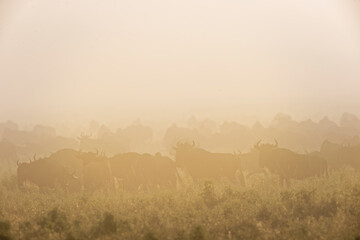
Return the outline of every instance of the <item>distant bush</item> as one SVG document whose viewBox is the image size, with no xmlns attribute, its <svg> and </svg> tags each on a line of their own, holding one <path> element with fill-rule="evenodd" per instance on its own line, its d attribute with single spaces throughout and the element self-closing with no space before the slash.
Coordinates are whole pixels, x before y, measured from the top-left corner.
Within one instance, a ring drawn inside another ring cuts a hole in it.
<svg viewBox="0 0 360 240">
<path fill-rule="evenodd" d="M 17 177 L 15 175 L 11 175 L 11 176 L 6 177 L 1 180 L 1 187 L 2 185 L 5 189 L 9 190 L 13 190 L 17 189 L 18 185 Z"/>
<path fill-rule="evenodd" d="M 205 240 L 206 238 L 205 230 L 204 230 L 202 226 L 194 226 L 191 230 L 189 239 L 192 240 Z"/>
<path fill-rule="evenodd" d="M 11 234 L 11 225 L 9 221 L 0 221 L 0 240 L 10 240 L 12 239 Z"/>
<path fill-rule="evenodd" d="M 316 200 L 315 195 L 315 190 L 309 190 L 303 189 L 299 191 L 285 191 L 280 194 L 281 201 L 288 212 L 292 217 L 297 218 L 303 218 L 307 217 L 312 216 L 318 219 L 321 217 L 331 217 L 337 214 L 338 205 L 335 199 L 336 198 Z"/>
<path fill-rule="evenodd" d="M 50 230 L 60 234 L 64 232 L 66 232 L 69 227 L 69 224 L 67 220 L 67 216 L 66 216 L 65 212 L 61 211 L 57 208 L 55 208 L 48 212 L 46 216 L 40 218 L 37 223 L 41 228 Z"/>
<path fill-rule="evenodd" d="M 117 223 L 114 217 L 111 213 L 107 212 L 105 213 L 104 214 L 103 219 L 100 220 L 98 224 L 94 227 L 93 231 L 93 235 L 96 236 L 105 236 L 109 235 L 114 234 L 117 232 Z"/>
<path fill-rule="evenodd" d="M 205 181 L 201 190 L 201 192 L 200 194 L 204 202 L 207 207 L 214 207 L 218 202 L 218 200 L 215 192 L 214 185 L 211 181 Z"/>
<path fill-rule="evenodd" d="M 147 233 L 146 233 L 143 239 L 144 240 L 157 240 L 159 239 L 155 236 L 156 235 L 150 232 L 149 232 Z"/>
</svg>

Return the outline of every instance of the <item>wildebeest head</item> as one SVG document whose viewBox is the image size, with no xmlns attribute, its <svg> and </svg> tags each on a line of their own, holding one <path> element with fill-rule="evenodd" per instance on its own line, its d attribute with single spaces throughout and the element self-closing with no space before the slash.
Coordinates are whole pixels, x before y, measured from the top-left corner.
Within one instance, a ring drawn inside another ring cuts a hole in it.
<svg viewBox="0 0 360 240">
<path fill-rule="evenodd" d="M 98 151 L 94 152 L 89 152 L 85 153 L 81 151 L 78 156 L 83 162 L 83 183 L 85 189 L 105 189 L 109 190 L 114 188 L 114 180 L 112 176 L 112 172 L 109 160 L 106 156 L 104 152 L 99 153 Z"/>
<path fill-rule="evenodd" d="M 80 151 L 76 156 L 77 157 L 83 161 L 83 165 L 85 165 L 89 164 L 94 161 L 94 160 L 99 158 L 99 154 L 97 148 L 95 152 L 84 152 Z"/>
<path fill-rule="evenodd" d="M 73 174 L 69 173 L 64 167 L 56 165 L 50 162 L 48 158 L 44 158 L 28 163 L 18 163 L 17 174 L 19 186 L 23 185 L 26 182 L 30 182 L 40 187 L 51 187 L 49 188 L 60 187 L 72 191 L 77 191 L 81 189 L 81 183 L 80 179 Z"/>
<path fill-rule="evenodd" d="M 192 143 L 186 142 L 178 142 L 174 148 L 173 148 L 175 151 L 175 156 L 176 162 L 179 167 L 181 166 L 181 162 L 185 159 L 187 159 L 187 155 L 196 148 L 195 142 L 193 141 Z"/>
<path fill-rule="evenodd" d="M 267 165 L 266 159 L 271 159 L 271 157 L 268 157 L 271 155 L 272 151 L 278 148 L 278 143 L 276 139 L 274 139 L 275 144 L 266 143 L 268 144 L 260 144 L 262 140 L 260 140 L 254 145 L 254 149 L 257 149 L 259 152 L 259 166 L 262 167 L 266 166 L 266 163 Z"/>
</svg>

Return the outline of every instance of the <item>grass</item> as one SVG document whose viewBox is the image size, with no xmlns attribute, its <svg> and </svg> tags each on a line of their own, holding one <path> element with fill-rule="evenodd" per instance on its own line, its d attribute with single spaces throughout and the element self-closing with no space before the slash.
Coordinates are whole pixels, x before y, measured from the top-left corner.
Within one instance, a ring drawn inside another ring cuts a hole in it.
<svg viewBox="0 0 360 240">
<path fill-rule="evenodd" d="M 33 187 L 18 189 L 15 176 L 5 178 L 0 185 L 0 239 L 142 239 L 150 240 L 161 239 L 187 239 L 191 240 L 210 239 L 360 239 L 360 173 L 340 171 L 332 173 L 329 178 L 313 178 L 302 181 L 293 181 L 290 188 L 280 188 L 276 176 L 267 177 L 260 175 L 252 177 L 247 183 L 247 188 L 225 183 L 218 183 L 206 180 L 196 184 L 190 183 L 178 189 L 160 190 L 132 193 L 119 191 L 111 193 L 99 192 L 66 193 L 58 189 L 39 190 Z"/>
</svg>

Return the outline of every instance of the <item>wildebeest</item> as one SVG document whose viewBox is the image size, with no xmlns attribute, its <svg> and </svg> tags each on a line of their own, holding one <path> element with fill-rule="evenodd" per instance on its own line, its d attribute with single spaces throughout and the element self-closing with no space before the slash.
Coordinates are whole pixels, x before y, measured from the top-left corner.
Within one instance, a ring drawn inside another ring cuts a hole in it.
<svg viewBox="0 0 360 240">
<path fill-rule="evenodd" d="M 240 154 L 240 156 L 242 167 L 243 172 L 247 178 L 255 174 L 260 173 L 266 173 L 263 168 L 260 168 L 259 163 L 259 152 L 258 150 L 253 148 L 250 152 Z"/>
<path fill-rule="evenodd" d="M 338 157 L 341 146 L 340 144 L 334 143 L 327 140 L 323 142 L 320 148 L 320 152 L 321 154 L 327 161 L 330 169 L 335 169 L 333 170 L 340 169 L 342 166 L 342 164 Z"/>
<path fill-rule="evenodd" d="M 153 155 L 147 154 L 141 154 L 133 152 L 128 152 L 130 153 L 119 154 L 109 159 L 112 170 L 113 176 L 121 180 L 124 189 L 132 191 L 141 188 L 149 189 L 155 187 L 171 187 L 175 186 L 176 182 L 176 168 L 175 164 L 171 159 L 160 154 Z"/>
<path fill-rule="evenodd" d="M 324 141 L 324 143 L 322 144 L 320 152 L 328 160 L 330 169 L 338 170 L 345 167 L 350 167 L 356 170 L 360 170 L 360 145 L 352 145 L 354 146 L 346 145 L 342 144 L 342 145 L 328 141 Z"/>
<path fill-rule="evenodd" d="M 62 167 L 72 174 L 79 178 L 82 182 L 83 174 L 83 160 L 79 157 L 81 156 L 81 152 L 77 151 L 77 150 L 65 148 L 58 151 L 52 154 L 48 157 L 48 161 L 54 165 L 61 167 Z"/>
<path fill-rule="evenodd" d="M 80 190 L 81 186 L 80 180 L 76 177 L 71 174 L 64 168 L 53 164 L 46 158 L 42 158 L 28 163 L 18 163 L 17 173 L 18 183 L 21 187 L 25 182 L 29 182 L 34 184 L 41 188 L 47 187 L 52 188 L 58 187 L 63 188 L 67 190 L 74 191 Z"/>
<path fill-rule="evenodd" d="M 192 177 L 195 182 L 201 179 L 228 180 L 234 182 L 239 182 L 244 185 L 245 183 L 244 177 L 241 168 L 241 162 L 239 158 L 236 154 L 224 153 L 212 153 L 200 148 L 195 146 L 195 144 L 183 143 L 178 143 L 175 148 L 176 152 L 176 165 L 187 173 Z"/>
<path fill-rule="evenodd" d="M 280 184 L 283 186 L 284 180 L 288 186 L 290 179 L 304 179 L 313 176 L 327 176 L 327 165 L 326 160 L 317 154 L 299 154 L 295 153 L 288 149 L 278 148 L 278 144 L 275 139 L 275 144 L 260 144 L 261 140 L 253 147 L 259 150 L 259 166 L 262 168 L 267 168 L 271 172 L 279 175 L 280 179 Z"/>
<path fill-rule="evenodd" d="M 81 190 L 82 186 L 86 190 L 114 190 L 114 181 L 108 158 L 105 156 L 90 152 L 85 153 L 70 149 L 63 149 L 52 154 L 48 157 L 36 160 L 34 155 L 34 161 L 27 163 L 22 163 L 18 164 L 18 179 L 20 185 L 27 181 L 31 182 L 41 187 L 49 187 L 53 188 L 57 186 L 69 188 L 72 190 Z"/>
<path fill-rule="evenodd" d="M 167 129 L 163 137 L 163 145 L 167 148 L 165 149 L 171 150 L 176 143 L 180 140 L 191 139 L 193 139 L 197 141 L 201 138 L 200 134 L 196 129 L 192 129 L 181 127 L 179 127 L 175 124 L 174 124 L 168 128 Z"/>
<path fill-rule="evenodd" d="M 111 191 L 115 189 L 115 184 L 110 165 L 109 160 L 104 154 L 92 153 L 91 151 L 86 153 L 79 153 L 79 158 L 81 158 L 83 162 L 83 168 L 82 178 L 83 185 L 85 190 L 104 190 Z"/>
<path fill-rule="evenodd" d="M 360 145 L 357 145 L 353 146 L 342 146 L 339 150 L 337 157 L 339 162 L 345 166 L 349 166 L 358 171 L 360 171 Z"/>
</svg>

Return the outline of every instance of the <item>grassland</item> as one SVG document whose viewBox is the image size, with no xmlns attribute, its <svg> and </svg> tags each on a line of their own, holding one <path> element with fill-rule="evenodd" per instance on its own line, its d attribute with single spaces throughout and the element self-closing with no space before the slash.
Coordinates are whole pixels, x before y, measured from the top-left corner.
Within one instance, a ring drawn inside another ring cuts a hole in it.
<svg viewBox="0 0 360 240">
<path fill-rule="evenodd" d="M 255 176 L 247 181 L 247 188 L 225 183 L 217 183 L 207 180 L 195 184 L 190 182 L 175 189 L 155 189 L 151 191 L 141 191 L 134 193 L 120 191 L 114 192 L 91 192 L 69 193 L 56 189 L 41 190 L 31 186 L 21 189 L 17 188 L 16 176 L 6 177 L 0 184 L 0 239 L 144 239 L 148 240 L 163 239 L 187 239 L 191 240 L 210 239 L 360 239 L 360 174 L 349 171 L 332 172 L 328 178 L 313 178 L 302 181 L 293 181 L 290 188 L 280 188 L 276 176 Z"/>
</svg>

